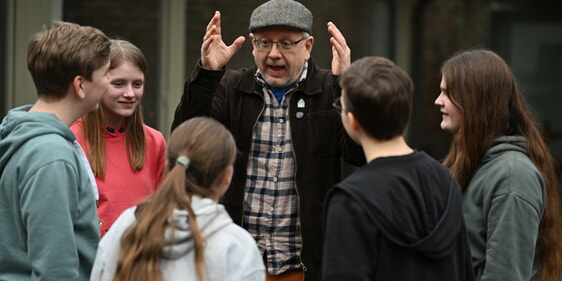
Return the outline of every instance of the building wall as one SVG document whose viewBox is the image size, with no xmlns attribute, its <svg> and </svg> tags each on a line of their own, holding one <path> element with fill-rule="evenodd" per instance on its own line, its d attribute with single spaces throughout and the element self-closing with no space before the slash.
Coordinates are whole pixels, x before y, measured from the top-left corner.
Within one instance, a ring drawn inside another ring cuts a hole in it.
<svg viewBox="0 0 562 281">
<path fill-rule="evenodd" d="M 148 70 L 145 76 L 145 89 L 142 102 L 144 110 L 143 111 L 146 123 L 153 127 L 158 127 L 159 117 L 157 110 L 159 107 L 159 76 L 158 74 L 160 66 L 159 61 L 159 52 L 161 28 L 160 27 L 160 5 L 161 1 L 155 0 L 145 0 L 141 1 L 129 0 L 121 0 L 117 1 L 107 0 L 99 0 L 97 1 L 85 0 L 64 1 L 63 12 L 63 20 L 77 23 L 83 25 L 89 25 L 100 29 L 106 33 L 110 38 L 118 38 L 127 40 L 138 46 L 142 50 L 148 61 Z"/>
<path fill-rule="evenodd" d="M 221 0 L 213 0 L 199 1 L 189 0 L 187 11 L 187 34 L 188 44 L 186 50 L 186 58 L 189 70 L 198 59 L 200 52 L 200 46 L 207 24 L 216 10 L 221 11 L 223 40 L 229 44 L 239 36 L 245 36 L 247 40 L 240 51 L 235 55 L 229 64 L 229 67 L 243 67 L 253 65 L 253 58 L 251 54 L 251 45 L 248 39 L 249 18 L 253 9 L 265 1 L 259 0 L 238 1 L 235 5 L 231 5 L 229 1 Z M 312 55 L 321 66 L 329 69 L 331 61 L 331 49 L 329 43 L 329 36 L 326 25 L 328 21 L 332 21 L 340 28 L 352 50 L 353 59 L 367 54 L 367 51 L 361 50 L 363 24 L 367 19 L 364 14 L 375 1 L 357 0 L 349 0 L 344 2 L 337 0 L 305 0 L 301 2 L 313 12 L 314 21 L 312 33 L 315 39 Z"/>
<path fill-rule="evenodd" d="M 439 129 L 440 113 L 433 103 L 439 92 L 440 73 L 439 69 L 442 62 L 459 50 L 474 48 L 488 48 L 502 56 L 511 67 L 532 110 L 554 157 L 562 164 L 562 113 L 558 108 L 562 101 L 562 35 L 562 18 L 559 13 L 562 9 L 562 2 L 543 0 L 536 1 L 442 0 L 417 1 L 415 9 L 412 52 L 413 64 L 411 71 L 416 86 L 415 95 L 415 111 L 411 128 L 410 141 L 415 147 L 426 151 L 437 159 L 442 159 L 448 152 L 451 136 Z"/>
<path fill-rule="evenodd" d="M 514 70 L 520 79 L 541 125 L 545 127 L 545 137 L 549 138 L 555 156 L 562 159 L 562 113 L 556 108 L 562 98 L 561 72 L 562 66 L 562 38 L 559 34 L 562 20 L 559 14 L 562 2 L 545 0 L 349 0 L 302 0 L 314 15 L 313 35 L 316 41 L 311 55 L 321 67 L 329 68 L 332 57 L 326 23 L 332 20 L 345 35 L 352 52 L 352 60 L 369 55 L 385 56 L 395 61 L 411 75 L 415 83 L 414 112 L 407 137 L 414 148 L 426 151 L 437 159 L 444 157 L 448 150 L 451 136 L 439 129 L 440 113 L 433 103 L 439 92 L 440 63 L 458 50 L 476 47 L 485 47 L 495 50 L 514 66 Z M 40 29 L 40 24 L 53 19 L 53 11 L 60 1 L 62 19 L 99 28 L 111 36 L 128 39 L 141 48 L 150 62 L 143 105 L 146 123 L 162 131 L 167 137 L 172 113 L 179 101 L 183 79 L 193 68 L 199 57 L 201 42 L 207 25 L 215 10 L 221 10 L 223 39 L 228 45 L 238 36 L 248 37 L 249 18 L 252 10 L 265 0 L 232 1 L 228 0 L 147 0 L 143 1 L 123 0 L 118 1 L 108 0 L 53 0 L 40 2 L 47 8 L 37 10 L 30 0 L 0 0 L 8 22 L 3 38 L 5 52 L 0 59 L 7 62 L 0 85 L 5 90 L 2 99 L 8 109 L 34 97 L 25 64 L 24 47 L 29 34 Z M 250 42 L 246 42 L 229 63 L 228 67 L 239 68 L 253 65 Z M 168 19 L 170 6 L 179 7 L 183 22 Z M 168 64 L 177 57 L 182 67 L 177 74 Z M 168 32 L 176 22 L 182 26 L 180 35 Z M 168 38 L 181 37 L 185 43 L 176 43 Z M 164 76 L 180 75 L 179 79 L 171 80 Z M 532 37 L 532 41 L 526 42 L 526 37 Z M 169 93 L 162 89 L 175 89 Z"/>
<path fill-rule="evenodd" d="M 438 108 L 433 104 L 440 92 L 439 85 L 441 79 L 440 68 L 441 63 L 458 50 L 477 47 L 490 47 L 489 40 L 490 26 L 488 0 L 463 1 L 459 0 L 433 0 L 431 1 L 419 1 L 414 10 L 414 36 L 412 52 L 413 64 L 412 74 L 415 86 L 415 111 L 411 129 L 411 141 L 415 143 L 418 148 L 424 150 L 436 158 L 441 159 L 447 154 L 451 139 L 450 135 L 440 129 L 441 114 Z"/>
<path fill-rule="evenodd" d="M 140 1 L 128 0 L 115 1 L 109 0 L 88 1 L 84 0 L 64 1 L 63 19 L 85 25 L 91 25 L 101 29 L 112 37 L 120 37 L 129 40 L 141 48 L 149 61 L 149 70 L 143 104 L 146 122 L 150 125 L 165 131 L 171 121 L 159 122 L 158 105 L 164 93 L 158 93 L 158 73 L 160 65 L 159 45 L 162 31 L 162 2 L 155 0 Z M 372 33 L 373 27 L 368 28 L 371 32 L 361 32 L 366 29 L 362 23 L 372 19 L 372 15 L 378 12 L 373 3 L 387 1 L 348 0 L 344 6 L 341 1 L 333 0 L 306 0 L 301 2 L 310 9 L 314 16 L 314 24 L 312 34 L 315 38 L 315 44 L 311 55 L 321 67 L 327 68 L 331 67 L 331 48 L 326 25 L 328 21 L 333 21 L 345 35 L 349 45 L 352 49 L 352 60 L 367 55 L 389 55 L 379 50 L 388 50 L 388 42 L 377 41 L 365 47 L 365 42 L 373 42 L 372 37 L 376 35 Z M 247 39 L 242 48 L 229 62 L 228 67 L 246 67 L 254 65 L 248 34 L 249 17 L 254 8 L 265 1 L 259 0 L 238 1 L 236 5 L 224 0 L 186 0 L 185 23 L 185 63 L 188 74 L 200 57 L 200 48 L 207 24 L 216 10 L 221 11 L 223 40 L 229 45 L 239 36 L 243 36 Z M 173 97 L 167 101 L 173 108 L 179 102 L 179 98 Z M 380 24 L 381 29 L 389 26 Z"/>
</svg>

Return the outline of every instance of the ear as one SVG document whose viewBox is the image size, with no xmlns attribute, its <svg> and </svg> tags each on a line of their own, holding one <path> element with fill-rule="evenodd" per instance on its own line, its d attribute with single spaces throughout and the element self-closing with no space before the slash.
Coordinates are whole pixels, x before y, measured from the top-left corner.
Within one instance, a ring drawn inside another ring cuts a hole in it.
<svg viewBox="0 0 562 281">
<path fill-rule="evenodd" d="M 255 38 L 253 33 L 249 33 L 249 37 L 252 48 L 252 55 L 255 56 L 256 56 L 256 46 L 255 48 L 254 38 Z"/>
<path fill-rule="evenodd" d="M 342 114 L 346 114 L 347 119 L 348 117 L 350 127 L 354 130 L 358 130 L 360 129 L 360 125 L 358 121 L 355 117 L 353 113 L 348 111 L 347 111 Z"/>
<path fill-rule="evenodd" d="M 83 77 L 79 75 L 75 76 L 72 82 L 72 89 L 74 93 L 78 98 L 79 99 L 84 99 L 86 95 L 84 89 L 84 81 L 85 81 Z"/>
<path fill-rule="evenodd" d="M 308 36 L 310 37 L 306 38 L 305 47 L 307 52 L 307 56 L 306 59 L 310 59 L 310 57 L 312 49 L 314 42 L 314 37 L 312 36 Z"/>
<path fill-rule="evenodd" d="M 228 165 L 225 169 L 220 178 L 219 179 L 218 185 L 215 191 L 214 191 L 217 196 L 218 196 L 217 200 L 225 194 L 230 185 L 233 174 L 234 168 L 233 170 L 233 165 Z"/>
<path fill-rule="evenodd" d="M 233 165 L 228 165 L 225 170 L 223 174 L 223 179 L 222 177 L 221 184 L 222 184 L 226 186 L 230 186 L 231 181 L 233 174 Z"/>
</svg>

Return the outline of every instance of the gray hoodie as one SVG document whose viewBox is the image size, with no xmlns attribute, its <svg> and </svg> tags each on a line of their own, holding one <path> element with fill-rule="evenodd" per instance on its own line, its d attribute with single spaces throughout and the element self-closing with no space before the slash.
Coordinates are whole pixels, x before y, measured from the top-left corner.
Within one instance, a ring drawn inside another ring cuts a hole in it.
<svg viewBox="0 0 562 281">
<path fill-rule="evenodd" d="M 496 139 L 480 160 L 478 167 L 463 195 L 463 210 L 476 278 L 476 280 L 501 280 L 520 281 L 538 280 L 538 274 L 540 266 L 539 227 L 544 211 L 545 193 L 545 186 L 541 175 L 528 156 L 525 139 L 517 136 L 505 136 Z"/>
<path fill-rule="evenodd" d="M 31 280 L 33 275 L 34 280 L 88 280 L 99 240 L 99 228 L 92 183 L 88 168 L 83 165 L 82 156 L 75 148 L 75 134 L 53 114 L 42 112 L 27 112 L 31 106 L 23 106 L 10 111 L 0 124 L 0 226 L 2 230 L 0 234 L 0 280 Z"/>
<path fill-rule="evenodd" d="M 265 267 L 255 241 L 247 231 L 234 224 L 222 205 L 216 203 L 210 199 L 192 196 L 192 207 L 197 217 L 197 223 L 204 238 L 204 252 L 205 276 L 207 281 L 219 281 L 238 280 L 242 281 L 265 280 Z M 175 232 L 168 228 L 165 232 L 165 244 L 162 250 L 161 270 L 165 281 L 178 280 L 197 280 L 194 259 L 194 248 L 192 233 L 188 223 L 188 212 L 184 210 L 175 210 L 171 218 L 174 222 L 176 227 Z M 121 214 L 110 230 L 101 240 L 90 281 L 111 281 L 115 273 L 120 246 L 120 240 L 124 232 L 136 222 L 135 213 L 136 207 L 132 207 Z"/>
</svg>

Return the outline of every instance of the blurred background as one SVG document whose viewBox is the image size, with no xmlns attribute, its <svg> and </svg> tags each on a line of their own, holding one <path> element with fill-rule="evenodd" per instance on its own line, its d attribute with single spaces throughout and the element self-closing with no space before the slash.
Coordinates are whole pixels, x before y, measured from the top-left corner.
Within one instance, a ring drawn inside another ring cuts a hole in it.
<svg viewBox="0 0 562 281">
<path fill-rule="evenodd" d="M 439 110 L 433 103 L 439 93 L 440 63 L 459 50 L 480 47 L 488 48 L 498 53 L 510 64 L 520 83 L 528 101 L 534 109 L 537 120 L 554 156 L 562 161 L 562 36 L 562 1 L 549 0 L 301 0 L 314 14 L 313 35 L 316 41 L 311 55 L 322 68 L 330 68 L 331 54 L 326 23 L 332 20 L 345 35 L 352 52 L 352 60 L 373 55 L 389 57 L 410 74 L 415 83 L 414 110 L 407 137 L 411 145 L 441 161 L 448 151 L 451 136 L 438 128 L 441 118 Z M 127 39 L 141 48 L 149 62 L 143 103 L 145 120 L 151 126 L 161 131 L 168 137 L 173 113 L 182 93 L 184 80 L 199 58 L 200 45 L 207 24 L 216 10 L 221 10 L 223 39 L 228 45 L 239 35 L 247 37 L 251 11 L 265 0 L 54 0 L 0 0 L 0 108 L 3 117 L 10 108 L 32 102 L 36 99 L 35 89 L 26 65 L 27 40 L 44 25 L 55 20 L 63 20 L 99 28 L 111 37 Z M 253 65 L 250 42 L 246 41 L 242 49 L 236 54 L 227 67 L 235 68 Z"/>
</svg>

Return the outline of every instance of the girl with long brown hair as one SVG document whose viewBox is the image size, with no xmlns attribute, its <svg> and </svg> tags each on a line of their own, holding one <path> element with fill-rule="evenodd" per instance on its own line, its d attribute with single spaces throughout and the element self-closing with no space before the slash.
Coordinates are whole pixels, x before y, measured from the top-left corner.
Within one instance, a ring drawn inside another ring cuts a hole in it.
<svg viewBox="0 0 562 281">
<path fill-rule="evenodd" d="M 473 266 L 477 280 L 538 280 L 549 281 L 560 280 L 562 263 L 561 255 L 560 208 L 559 182 L 554 167 L 554 161 L 539 131 L 514 75 L 504 60 L 492 51 L 481 49 L 459 52 L 442 64 L 441 92 L 435 102 L 442 112 L 441 128 L 454 134 L 450 150 L 444 161 L 458 180 L 463 190 L 463 208 L 472 256 Z"/>
<path fill-rule="evenodd" d="M 121 215 L 107 235 L 102 238 L 92 273 L 91 281 L 146 281 L 191 280 L 223 281 L 228 280 L 244 281 L 265 280 L 265 268 L 256 243 L 249 233 L 232 222 L 223 205 L 217 203 L 230 185 L 237 149 L 231 134 L 223 125 L 208 117 L 196 117 L 184 122 L 172 132 L 168 145 L 167 175 L 157 191 L 137 207 L 130 208 Z"/>
<path fill-rule="evenodd" d="M 110 62 L 110 85 L 109 89 L 102 99 L 97 110 L 86 115 L 75 123 L 71 127 L 87 156 L 95 176 L 99 195 L 97 202 L 98 208 L 100 232 L 103 237 L 117 217 L 126 209 L 136 204 L 149 195 L 153 193 L 160 182 L 165 163 L 166 142 L 162 134 L 144 123 L 142 114 L 141 101 L 144 94 L 144 84 L 147 67 L 147 61 L 140 49 L 128 41 L 113 38 L 111 42 Z"/>
</svg>

